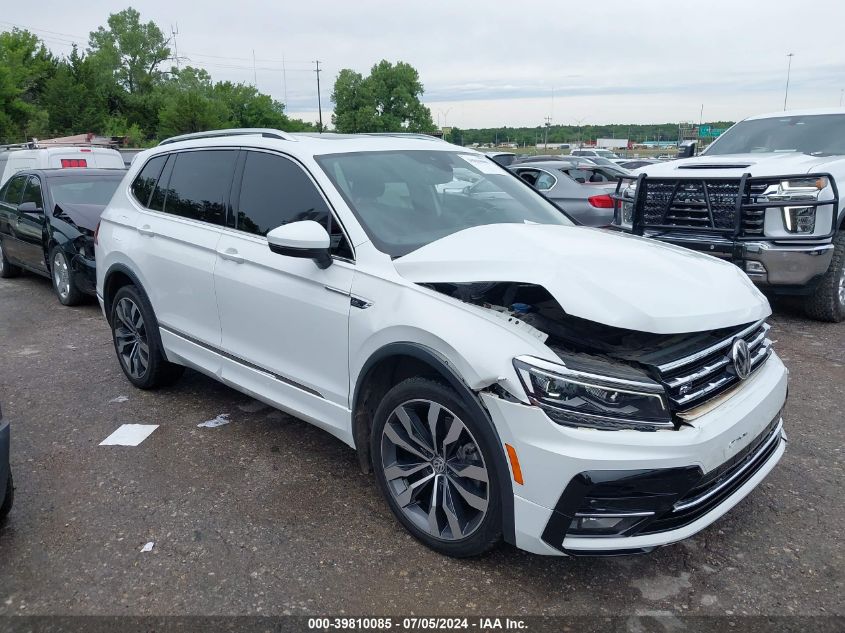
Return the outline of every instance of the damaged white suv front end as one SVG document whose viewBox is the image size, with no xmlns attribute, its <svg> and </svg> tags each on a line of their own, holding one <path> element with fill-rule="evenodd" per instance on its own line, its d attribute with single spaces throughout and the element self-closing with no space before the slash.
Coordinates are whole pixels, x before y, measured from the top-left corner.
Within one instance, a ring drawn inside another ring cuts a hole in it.
<svg viewBox="0 0 845 633">
<path fill-rule="evenodd" d="M 770 346 L 767 301 L 740 270 L 733 265 L 674 247 L 591 229 L 570 227 L 488 225 L 453 234 L 394 261 L 398 274 L 431 292 L 454 299 L 452 306 L 494 323 L 501 333 L 486 339 L 481 326 L 453 337 L 442 332 L 461 330 L 461 322 L 446 305 L 429 314 L 425 328 L 449 341 L 441 351 L 451 358 L 467 349 L 468 338 L 484 341 L 466 360 L 479 376 L 472 384 L 508 452 L 514 499 L 514 540 L 517 546 L 536 553 L 582 555 L 638 553 L 688 537 L 715 521 L 748 494 L 776 464 L 786 448 L 781 416 L 787 389 L 787 371 Z"/>
</svg>

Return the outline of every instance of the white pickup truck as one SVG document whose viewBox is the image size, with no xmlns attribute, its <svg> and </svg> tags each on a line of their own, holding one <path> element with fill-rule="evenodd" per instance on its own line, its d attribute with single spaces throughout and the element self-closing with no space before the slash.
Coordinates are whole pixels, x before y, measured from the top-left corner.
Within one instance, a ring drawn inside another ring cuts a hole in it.
<svg viewBox="0 0 845 633">
<path fill-rule="evenodd" d="M 839 322 L 845 319 L 845 211 L 838 189 L 845 185 L 845 109 L 834 109 L 780 112 L 750 117 L 734 125 L 697 157 L 646 166 L 620 181 L 616 194 L 614 228 L 701 251 L 736 263 L 763 290 L 771 294 L 801 295 L 808 315 L 818 320 Z"/>
</svg>

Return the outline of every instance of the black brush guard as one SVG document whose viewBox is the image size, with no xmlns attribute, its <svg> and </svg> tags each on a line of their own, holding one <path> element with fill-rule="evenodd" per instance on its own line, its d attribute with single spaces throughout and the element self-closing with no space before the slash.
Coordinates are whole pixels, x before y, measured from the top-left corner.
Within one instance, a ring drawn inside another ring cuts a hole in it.
<svg viewBox="0 0 845 633">
<path fill-rule="evenodd" d="M 769 240 L 780 242 L 815 241 L 831 238 L 836 233 L 839 198 L 835 180 L 828 173 L 787 175 L 772 177 L 753 177 L 747 173 L 738 178 L 723 177 L 719 178 L 649 177 L 644 175 L 619 177 L 615 192 L 610 196 L 614 201 L 614 215 L 613 228 L 642 236 L 648 232 L 649 237 L 669 237 L 673 234 L 693 234 L 705 239 L 710 236 L 721 241 L 727 240 L 735 242 Z M 831 225 L 826 235 L 797 234 L 768 238 L 762 233 L 766 208 L 805 207 L 817 208 L 832 204 Z M 757 201 L 768 186 L 784 181 L 810 178 L 827 178 L 834 197 L 818 201 L 794 199 Z M 623 222 L 623 205 L 632 204 L 632 214 L 630 226 Z M 636 189 L 633 197 L 624 197 L 625 190 L 635 181 Z"/>
</svg>

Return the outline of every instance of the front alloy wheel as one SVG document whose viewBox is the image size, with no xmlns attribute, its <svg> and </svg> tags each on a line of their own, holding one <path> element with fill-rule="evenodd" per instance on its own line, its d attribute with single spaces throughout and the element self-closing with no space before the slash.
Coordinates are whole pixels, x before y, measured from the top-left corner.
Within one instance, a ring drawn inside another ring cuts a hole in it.
<svg viewBox="0 0 845 633">
<path fill-rule="evenodd" d="M 444 541 L 457 541 L 471 536 L 484 521 L 490 501 L 490 485 L 487 467 L 479 446 L 466 424 L 453 412 L 434 401 L 423 399 L 405 401 L 393 410 L 382 430 L 381 443 L 381 467 L 390 493 L 403 514 L 412 524 L 432 537 Z"/>
<path fill-rule="evenodd" d="M 146 326 L 140 308 L 130 297 L 123 297 L 117 302 L 114 313 L 117 321 L 114 325 L 114 334 L 118 356 L 122 365 L 129 376 L 137 380 L 143 380 L 149 367 L 149 344 Z"/>
</svg>

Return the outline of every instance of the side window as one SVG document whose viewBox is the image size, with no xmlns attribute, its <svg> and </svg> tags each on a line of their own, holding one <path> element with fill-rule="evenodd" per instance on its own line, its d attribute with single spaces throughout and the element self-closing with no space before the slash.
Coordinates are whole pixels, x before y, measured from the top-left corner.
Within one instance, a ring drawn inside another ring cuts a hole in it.
<svg viewBox="0 0 845 633">
<path fill-rule="evenodd" d="M 165 193 L 164 212 L 178 216 L 223 226 L 225 222 L 230 186 L 232 180 L 237 152 L 233 150 L 202 150 L 177 153 Z"/>
<path fill-rule="evenodd" d="M 280 225 L 303 220 L 313 220 L 323 225 L 331 236 L 333 254 L 348 258 L 352 257 L 351 249 L 321 194 L 303 169 L 291 160 L 272 154 L 252 151 L 247 153 L 236 213 L 236 229 L 262 236 Z"/>
<path fill-rule="evenodd" d="M 166 155 L 161 155 L 152 158 L 146 163 L 133 182 L 131 186 L 131 190 L 135 198 L 145 207 L 149 206 L 150 197 L 155 187 L 167 157 Z"/>
<path fill-rule="evenodd" d="M 16 207 L 20 203 L 24 188 L 27 180 L 26 176 L 16 176 L 11 179 L 7 186 L 3 200 L 7 204 Z"/>
<path fill-rule="evenodd" d="M 35 176 L 31 176 L 28 180 L 20 203 L 30 202 L 34 202 L 37 208 L 44 209 L 42 195 L 41 184 L 40 180 Z"/>
</svg>

